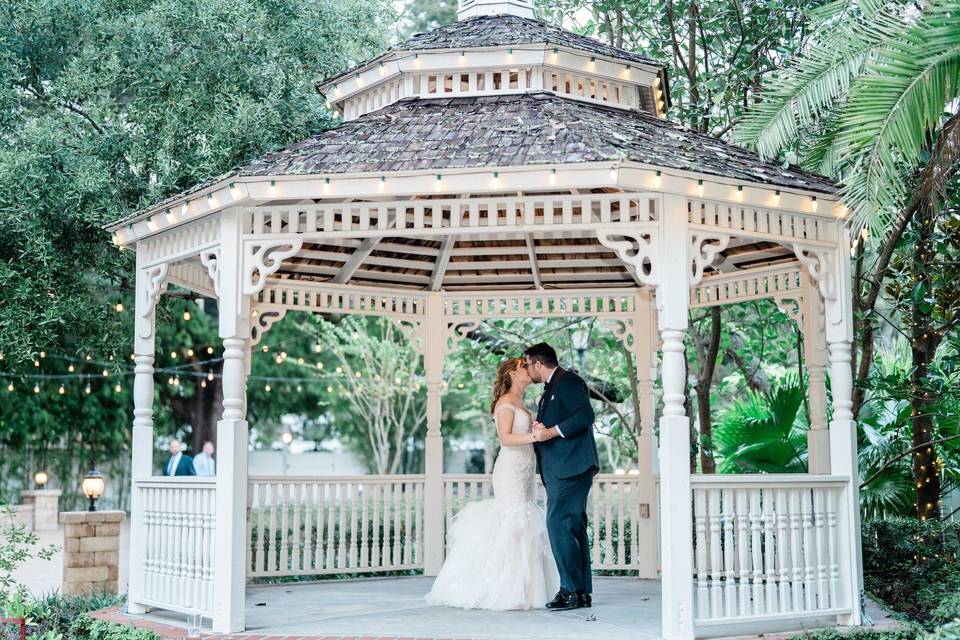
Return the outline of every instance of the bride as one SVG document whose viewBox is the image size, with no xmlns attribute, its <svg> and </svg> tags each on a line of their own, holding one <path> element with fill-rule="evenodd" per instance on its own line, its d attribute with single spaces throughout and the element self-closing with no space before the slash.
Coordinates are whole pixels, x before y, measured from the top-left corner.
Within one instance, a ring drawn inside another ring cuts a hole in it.
<svg viewBox="0 0 960 640">
<path fill-rule="evenodd" d="M 491 610 L 520 610 L 543 607 L 559 586 L 559 575 L 550 549 L 543 510 L 534 502 L 535 466 L 531 415 L 523 406 L 523 392 L 531 382 L 523 358 L 511 358 L 502 363 L 497 371 L 491 407 L 501 446 L 492 475 L 494 498 L 467 504 L 455 515 L 447 534 L 448 553 L 443 566 L 426 598 L 427 604 Z"/>
</svg>

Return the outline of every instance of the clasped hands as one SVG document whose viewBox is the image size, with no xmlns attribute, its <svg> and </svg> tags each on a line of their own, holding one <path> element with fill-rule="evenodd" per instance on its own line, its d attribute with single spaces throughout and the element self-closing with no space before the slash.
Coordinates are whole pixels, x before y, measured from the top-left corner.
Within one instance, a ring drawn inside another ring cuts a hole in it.
<svg viewBox="0 0 960 640">
<path fill-rule="evenodd" d="M 542 423 L 538 421 L 534 421 L 532 428 L 532 431 L 535 442 L 545 442 L 557 437 L 556 429 L 547 427 Z"/>
</svg>

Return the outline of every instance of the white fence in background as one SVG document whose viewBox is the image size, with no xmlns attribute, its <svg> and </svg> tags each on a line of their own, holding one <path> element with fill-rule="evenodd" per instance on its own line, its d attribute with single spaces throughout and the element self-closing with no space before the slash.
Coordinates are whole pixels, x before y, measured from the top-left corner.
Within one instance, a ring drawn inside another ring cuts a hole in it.
<svg viewBox="0 0 960 640">
<path fill-rule="evenodd" d="M 212 615 L 214 586 L 214 529 L 216 509 L 215 478 L 151 477 L 135 479 L 134 489 L 137 493 L 137 504 L 141 505 L 144 531 L 143 580 L 143 596 L 138 603 L 175 611 L 196 612 Z"/>
<path fill-rule="evenodd" d="M 602 571 L 638 571 L 640 554 L 657 554 L 655 540 L 641 541 L 638 532 L 642 513 L 639 492 L 640 476 L 628 475 L 601 474 L 596 476 L 588 501 L 588 512 L 592 569 Z M 445 527 L 449 527 L 451 520 L 464 504 L 493 496 L 491 476 L 478 474 L 444 474 Z M 546 497 L 538 476 L 537 481 L 538 502 L 545 507 Z M 643 512 L 650 518 L 653 505 L 648 505 Z"/>
<path fill-rule="evenodd" d="M 423 568 L 423 519 L 424 475 L 396 475 L 392 476 L 285 476 L 251 477 L 248 484 L 247 507 L 247 577 L 299 576 L 400 571 Z"/>
<path fill-rule="evenodd" d="M 828 616 L 850 612 L 852 605 L 842 594 L 850 591 L 841 589 L 839 560 L 838 513 L 849 480 L 838 476 L 792 475 L 695 475 L 692 479 L 694 519 L 695 619 L 697 625 Z"/>
</svg>

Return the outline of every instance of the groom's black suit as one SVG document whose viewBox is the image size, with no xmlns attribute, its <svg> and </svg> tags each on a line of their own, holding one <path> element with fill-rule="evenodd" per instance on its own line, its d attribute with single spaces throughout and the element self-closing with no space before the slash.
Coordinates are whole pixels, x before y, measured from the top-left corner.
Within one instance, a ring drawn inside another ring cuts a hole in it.
<svg viewBox="0 0 960 640">
<path fill-rule="evenodd" d="M 561 586 L 572 592 L 592 593 L 592 582 L 586 512 L 587 500 L 594 476 L 599 470 L 597 451 L 593 431 L 594 413 L 584 381 L 574 373 L 558 368 L 545 386 L 536 418 L 547 427 L 557 427 L 562 435 L 545 442 L 534 443 L 540 473 L 547 493 L 547 530 L 561 579 Z"/>
</svg>

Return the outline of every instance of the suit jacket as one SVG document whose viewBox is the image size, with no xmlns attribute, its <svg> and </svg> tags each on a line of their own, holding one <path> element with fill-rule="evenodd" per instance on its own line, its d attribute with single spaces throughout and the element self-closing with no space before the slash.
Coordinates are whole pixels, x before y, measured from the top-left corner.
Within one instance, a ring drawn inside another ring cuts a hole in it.
<svg viewBox="0 0 960 640">
<path fill-rule="evenodd" d="M 191 457 L 182 453 L 174 473 L 171 475 L 178 476 L 194 476 L 196 474 Z M 173 456 L 169 456 L 164 463 L 163 470 L 163 475 L 168 475 L 168 469 Z"/>
<path fill-rule="evenodd" d="M 535 449 L 541 476 L 545 484 L 554 479 L 566 479 L 591 471 L 594 475 L 599 469 L 598 457 L 593 430 L 595 415 L 589 400 L 589 396 L 585 382 L 575 373 L 558 368 L 545 388 L 539 405 L 538 420 L 548 427 L 558 427 L 562 435 L 545 442 L 535 443 Z"/>
</svg>

